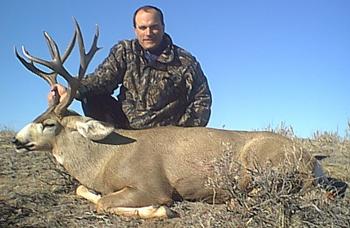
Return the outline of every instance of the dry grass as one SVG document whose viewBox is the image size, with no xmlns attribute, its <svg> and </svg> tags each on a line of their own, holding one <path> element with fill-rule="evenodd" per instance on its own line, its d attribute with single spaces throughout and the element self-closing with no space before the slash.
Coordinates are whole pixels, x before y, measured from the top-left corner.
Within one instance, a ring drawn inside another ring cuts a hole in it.
<svg viewBox="0 0 350 228">
<path fill-rule="evenodd" d="M 200 202 L 178 202 L 171 208 L 180 214 L 180 218 L 165 220 L 146 220 L 126 218 L 110 215 L 100 215 L 95 213 L 90 203 L 76 196 L 74 190 L 77 185 L 76 181 L 66 174 L 62 167 L 56 165 L 49 153 L 43 153 L 33 152 L 22 154 L 15 153 L 9 141 L 15 132 L 8 129 L 3 129 L 0 134 L 0 227 L 350 227 L 350 195 L 348 190 L 344 198 L 332 200 L 328 199 L 324 190 L 315 187 L 305 188 L 298 177 L 293 165 L 289 164 L 278 169 L 263 169 L 258 167 L 252 171 L 254 178 L 252 186 L 256 190 L 252 193 L 246 193 L 238 190 L 235 174 L 241 167 L 230 159 L 230 146 L 228 145 L 223 157 L 219 158 L 215 166 L 216 174 L 215 178 L 208 180 L 208 187 L 215 187 L 219 186 L 228 190 L 231 195 L 230 201 L 223 205 L 212 205 Z M 324 162 L 324 167 L 328 175 L 350 183 L 350 134 L 341 137 L 333 133 L 316 133 L 311 139 L 299 139 L 295 137 L 291 127 L 283 127 L 269 130 L 286 135 L 302 142 L 304 148 L 316 154 L 324 154 L 329 156 Z"/>
<path fill-rule="evenodd" d="M 350 223 L 350 199 L 349 194 L 343 198 L 330 199 L 328 193 L 322 189 L 307 185 L 301 181 L 302 179 L 297 171 L 298 161 L 293 162 L 289 161 L 279 167 L 272 168 L 270 167 L 265 168 L 257 167 L 251 171 L 253 178 L 251 185 L 252 192 L 242 192 L 238 187 L 237 179 L 234 174 L 240 172 L 241 166 L 228 159 L 230 157 L 230 150 L 227 150 L 227 154 L 224 158 L 219 160 L 216 166 L 216 178 L 209 180 L 208 185 L 214 188 L 224 188 L 230 192 L 231 196 L 231 200 L 226 205 L 228 221 L 225 225 L 229 225 L 233 227 L 308 227 L 349 227 Z"/>
</svg>

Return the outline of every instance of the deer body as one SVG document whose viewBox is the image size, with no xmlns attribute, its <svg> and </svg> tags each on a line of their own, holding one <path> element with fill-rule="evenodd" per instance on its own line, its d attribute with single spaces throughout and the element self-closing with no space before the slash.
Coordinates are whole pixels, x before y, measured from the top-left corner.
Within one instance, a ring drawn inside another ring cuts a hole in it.
<svg viewBox="0 0 350 228">
<path fill-rule="evenodd" d="M 282 165 L 286 159 L 295 158 L 302 162 L 299 168 L 301 173 L 309 174 L 313 172 L 320 176 L 324 175 L 318 164 L 310 154 L 295 149 L 294 142 L 285 137 L 269 132 L 253 132 L 231 131 L 199 127 L 192 128 L 168 127 L 163 127 L 141 130 L 115 130 L 112 126 L 87 117 L 82 117 L 67 110 L 80 86 L 80 80 L 84 77 L 87 66 L 94 54 L 98 49 L 96 45 L 98 32 L 95 37 L 90 51 L 86 54 L 79 26 L 76 22 L 76 29 L 72 40 L 63 56 L 60 56 L 57 45 L 49 35 L 45 33 L 52 57 L 52 61 L 47 61 L 31 56 L 23 47 L 23 54 L 29 61 L 20 56 L 16 50 L 16 56 L 29 70 L 43 78 L 54 88 L 57 81 L 57 74 L 61 75 L 68 83 L 67 95 L 60 97 L 56 94 L 48 109 L 31 123 L 18 132 L 13 141 L 18 151 L 50 150 L 58 162 L 64 166 L 66 170 L 82 184 L 77 190 L 78 195 L 82 196 L 96 204 L 98 211 L 108 212 L 128 216 L 138 216 L 143 218 L 162 217 L 170 217 L 174 215 L 166 206 L 177 200 L 202 200 L 222 202 L 227 198 L 227 192 L 221 189 L 212 189 L 205 186 L 208 178 L 215 176 L 214 166 L 216 161 L 222 157 L 227 150 L 231 151 L 230 160 L 242 165 L 242 172 L 236 174 L 242 189 L 246 187 L 250 179 L 247 169 L 254 169 L 255 165 L 264 166 L 268 164 L 272 166 Z M 72 77 L 63 66 L 73 47 L 76 40 L 79 44 L 81 61 L 78 77 Z M 43 65 L 54 71 L 45 72 L 35 66 L 34 62 Z M 100 192 L 102 196 L 89 191 L 88 188 Z"/>
<path fill-rule="evenodd" d="M 263 166 L 269 163 L 273 165 L 279 165 L 289 156 L 297 157 L 305 162 L 300 168 L 302 173 L 312 173 L 316 161 L 308 153 L 298 152 L 293 148 L 294 143 L 286 137 L 269 132 L 257 132 L 231 131 L 200 127 L 191 128 L 173 127 L 163 127 L 140 130 L 116 130 L 105 124 L 90 118 L 75 115 L 71 116 L 67 115 L 61 120 L 47 116 L 42 122 L 33 123 L 19 132 L 16 137 L 18 145 L 32 145 L 30 150 L 50 149 L 57 160 L 74 177 L 83 185 L 102 194 L 102 198 L 97 202 L 104 202 L 101 210 L 108 211 L 109 208 L 138 208 L 153 205 L 167 205 L 176 200 L 201 200 L 212 201 L 215 193 L 215 202 L 224 202 L 228 193 L 220 189 L 212 189 L 205 186 L 209 178 L 215 176 L 214 166 L 216 161 L 221 158 L 228 149 L 232 152 L 231 160 L 243 165 L 243 173 L 237 173 L 240 182 L 244 184 L 249 178 L 246 169 L 253 169 L 256 164 Z M 116 191 L 123 196 L 115 196 Z M 49 126 L 45 126 L 46 122 L 50 122 Z M 105 195 L 108 200 L 103 201 Z"/>
<path fill-rule="evenodd" d="M 195 128 L 161 127 L 161 128 L 133 131 L 121 130 L 111 133 L 106 140 L 92 141 L 85 138 L 75 131 L 61 136 L 57 139 L 57 144 L 53 151 L 58 150 L 57 154 L 61 154 L 64 167 L 83 184 L 90 188 L 100 192 L 106 194 L 119 190 L 126 186 L 133 186 L 142 185 L 138 179 L 142 180 L 142 182 L 146 179 L 148 184 L 152 182 L 158 183 L 160 188 L 165 185 L 169 185 L 177 191 L 185 198 L 188 198 L 181 192 L 187 192 L 185 188 L 192 180 L 201 179 L 196 181 L 204 181 L 212 171 L 210 166 L 213 165 L 214 160 L 220 157 L 225 150 L 225 143 L 234 143 L 237 150 L 241 150 L 244 141 L 248 140 L 243 138 L 244 133 L 234 132 L 204 128 Z M 118 145 L 118 141 L 129 141 L 128 143 L 122 142 Z M 202 190 L 204 185 L 200 185 L 198 190 Z M 236 151 L 237 156 L 241 151 Z M 234 159 L 238 161 L 238 156 Z M 106 180 L 102 184 L 101 180 Z M 157 186 L 152 186 L 152 188 L 157 188 Z"/>
</svg>

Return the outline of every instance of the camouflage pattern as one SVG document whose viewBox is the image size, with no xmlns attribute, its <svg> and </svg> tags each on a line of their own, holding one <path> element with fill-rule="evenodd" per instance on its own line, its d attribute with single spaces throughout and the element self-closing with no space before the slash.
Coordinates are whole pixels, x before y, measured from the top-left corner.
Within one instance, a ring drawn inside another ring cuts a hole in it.
<svg viewBox="0 0 350 228">
<path fill-rule="evenodd" d="M 89 96 L 95 96 L 103 94 L 112 94 L 120 85 L 120 93 L 117 101 L 122 103 L 121 107 L 129 122 L 130 128 L 137 129 L 159 126 L 169 125 L 186 126 L 205 126 L 208 122 L 210 115 L 211 99 L 211 95 L 206 78 L 199 64 L 194 57 L 183 49 L 173 44 L 169 35 L 165 34 L 163 42 L 165 48 L 159 56 L 152 59 L 152 55 L 147 56 L 147 52 L 143 50 L 136 39 L 132 40 L 125 40 L 120 42 L 113 47 L 108 57 L 99 65 L 95 71 L 82 81 L 83 85 L 79 90 L 79 99 Z"/>
</svg>

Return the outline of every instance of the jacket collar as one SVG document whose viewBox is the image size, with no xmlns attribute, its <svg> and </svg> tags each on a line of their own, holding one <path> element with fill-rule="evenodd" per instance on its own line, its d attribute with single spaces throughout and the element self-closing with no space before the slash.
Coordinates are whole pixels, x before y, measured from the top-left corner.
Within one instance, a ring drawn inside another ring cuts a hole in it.
<svg viewBox="0 0 350 228">
<path fill-rule="evenodd" d="M 160 55 L 157 60 L 162 63 L 168 63 L 172 62 L 175 58 L 175 52 L 173 43 L 171 37 L 167 34 L 165 32 L 162 43 L 163 41 L 165 44 L 165 48 Z"/>
<path fill-rule="evenodd" d="M 164 33 L 163 40 L 164 44 L 163 44 L 165 48 L 164 49 L 158 57 L 156 61 L 159 64 L 168 64 L 175 60 L 176 59 L 175 52 L 175 47 L 173 44 L 171 37 L 166 33 Z M 144 56 L 145 54 L 145 50 L 142 48 L 137 39 L 135 39 L 135 44 L 136 50 L 140 55 Z"/>
</svg>

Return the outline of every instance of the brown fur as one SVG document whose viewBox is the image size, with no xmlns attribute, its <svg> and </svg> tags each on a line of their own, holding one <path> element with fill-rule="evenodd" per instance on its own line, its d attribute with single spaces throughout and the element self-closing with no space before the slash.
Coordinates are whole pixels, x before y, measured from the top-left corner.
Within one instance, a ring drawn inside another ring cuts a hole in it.
<svg viewBox="0 0 350 228">
<path fill-rule="evenodd" d="M 169 205 L 175 200 L 202 200 L 211 201 L 215 191 L 215 202 L 222 202 L 228 197 L 227 192 L 220 189 L 212 189 L 205 186 L 208 178 L 215 175 L 214 168 L 215 162 L 222 157 L 229 144 L 232 152 L 232 160 L 244 166 L 243 172 L 239 174 L 241 188 L 247 187 L 251 178 L 247 169 L 253 170 L 258 166 L 263 167 L 267 165 L 278 166 L 288 159 L 294 159 L 303 161 L 299 168 L 301 173 L 311 173 L 315 162 L 311 155 L 296 149 L 293 141 L 285 137 L 269 132 L 259 132 L 231 131 L 199 127 L 191 128 L 169 127 L 162 127 L 143 130 L 108 130 L 108 126 L 83 125 L 89 123 L 102 123 L 85 117 L 77 116 L 65 116 L 62 120 L 48 116 L 47 118 L 41 117 L 37 123 L 33 123 L 18 133 L 16 137 L 17 141 L 36 143 L 35 149 L 52 149 L 52 153 L 71 175 L 75 177 L 81 184 L 102 194 L 102 198 L 98 200 L 97 207 L 109 212 L 111 208 L 119 208 L 126 207 L 130 208 L 144 207 L 152 205 Z M 92 140 L 83 136 L 78 129 L 80 125 L 98 135 L 101 129 L 106 130 L 107 134 L 98 140 Z M 55 134 L 45 137 L 45 127 L 42 133 L 37 131 L 45 122 L 56 123 Z"/>
</svg>

